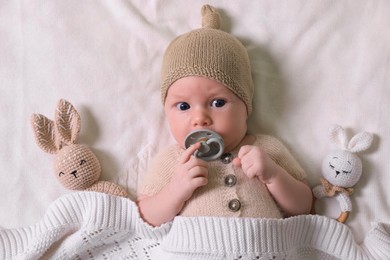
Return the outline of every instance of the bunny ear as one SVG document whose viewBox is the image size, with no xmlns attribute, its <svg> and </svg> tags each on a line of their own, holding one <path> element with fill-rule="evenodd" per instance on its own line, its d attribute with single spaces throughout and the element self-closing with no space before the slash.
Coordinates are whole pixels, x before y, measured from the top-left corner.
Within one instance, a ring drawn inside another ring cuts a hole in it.
<svg viewBox="0 0 390 260">
<path fill-rule="evenodd" d="M 36 142 L 39 147 L 43 150 L 48 153 L 53 154 L 57 153 L 61 146 L 57 143 L 55 130 L 54 123 L 53 121 L 40 114 L 33 114 L 31 117 L 31 123 L 35 137 Z"/>
<path fill-rule="evenodd" d="M 75 143 L 79 133 L 81 125 L 81 121 L 80 117 L 78 113 L 71 103 L 65 100 L 61 99 L 58 103 L 55 115 L 55 124 L 61 141 L 67 144 L 71 144 Z"/>
<path fill-rule="evenodd" d="M 373 135 L 370 133 L 366 132 L 362 132 L 354 136 L 350 141 L 348 145 L 348 150 L 353 153 L 355 153 L 366 150 L 367 149 L 370 147 L 373 141 Z"/>
<path fill-rule="evenodd" d="M 330 129 L 329 137 L 333 144 L 342 149 L 346 149 L 347 147 L 347 143 L 348 143 L 346 131 L 341 126 L 337 125 L 333 125 Z"/>
</svg>

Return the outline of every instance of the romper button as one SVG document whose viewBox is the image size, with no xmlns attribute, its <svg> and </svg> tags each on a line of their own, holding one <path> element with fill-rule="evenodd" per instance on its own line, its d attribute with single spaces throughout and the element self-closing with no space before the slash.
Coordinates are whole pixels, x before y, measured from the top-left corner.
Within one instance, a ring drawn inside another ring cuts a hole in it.
<svg viewBox="0 0 390 260">
<path fill-rule="evenodd" d="M 230 153 L 226 153 L 222 155 L 221 158 L 222 162 L 225 164 L 229 164 L 233 159 L 233 155 Z"/>
<path fill-rule="evenodd" d="M 240 210 L 241 206 L 241 204 L 239 200 L 237 199 L 233 199 L 229 202 L 228 206 L 231 211 L 235 212 L 239 210 Z"/>
<path fill-rule="evenodd" d="M 224 180 L 225 185 L 229 187 L 231 187 L 235 185 L 237 181 L 237 179 L 235 175 L 231 174 L 229 175 L 227 175 Z"/>
</svg>

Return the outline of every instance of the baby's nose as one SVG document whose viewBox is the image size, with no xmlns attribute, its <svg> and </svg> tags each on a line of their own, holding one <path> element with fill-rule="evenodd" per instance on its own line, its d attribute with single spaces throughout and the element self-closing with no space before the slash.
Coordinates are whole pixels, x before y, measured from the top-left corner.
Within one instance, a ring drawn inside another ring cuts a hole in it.
<svg viewBox="0 0 390 260">
<path fill-rule="evenodd" d="M 211 125 L 212 121 L 210 115 L 203 109 L 199 109 L 198 111 L 194 112 L 193 116 L 192 123 L 194 127 L 203 127 Z"/>
</svg>

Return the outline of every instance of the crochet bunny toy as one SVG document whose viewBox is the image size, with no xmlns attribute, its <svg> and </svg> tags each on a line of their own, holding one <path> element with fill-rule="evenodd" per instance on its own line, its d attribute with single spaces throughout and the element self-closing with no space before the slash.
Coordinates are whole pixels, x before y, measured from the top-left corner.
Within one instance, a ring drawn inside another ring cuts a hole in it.
<svg viewBox="0 0 390 260">
<path fill-rule="evenodd" d="M 349 197 L 353 191 L 353 187 L 360 179 L 362 172 L 362 164 L 360 159 L 355 153 L 366 150 L 371 146 L 373 138 L 372 134 L 366 132 L 358 133 L 348 142 L 346 131 L 340 125 L 334 125 L 330 131 L 330 139 L 339 149 L 333 151 L 328 154 L 323 161 L 322 166 L 322 173 L 321 184 L 313 188 L 314 196 L 318 199 L 325 197 L 334 197 L 338 200 L 341 209 L 341 213 L 337 219 L 340 223 L 345 223 L 352 209 L 352 204 Z"/>
<path fill-rule="evenodd" d="M 55 173 L 60 183 L 67 188 L 73 190 L 84 190 L 101 192 L 124 197 L 128 197 L 127 192 L 121 187 L 114 183 L 106 181 L 98 181 L 100 175 L 101 169 L 98 159 L 89 148 L 85 145 L 75 143 L 80 130 L 81 120 L 79 115 L 75 108 L 68 101 L 61 99 L 58 103 L 56 108 L 54 121 L 51 120 L 40 114 L 33 114 L 31 118 L 32 127 L 35 135 L 36 142 L 41 149 L 46 152 L 51 154 L 55 154 L 55 160 L 54 165 Z"/>
</svg>

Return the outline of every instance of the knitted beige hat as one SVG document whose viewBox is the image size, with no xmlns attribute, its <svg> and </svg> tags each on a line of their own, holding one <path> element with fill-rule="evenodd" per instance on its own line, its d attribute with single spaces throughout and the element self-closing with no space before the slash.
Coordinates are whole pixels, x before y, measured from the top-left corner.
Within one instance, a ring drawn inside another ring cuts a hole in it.
<svg viewBox="0 0 390 260">
<path fill-rule="evenodd" d="M 220 17 L 217 11 L 212 7 L 208 5 L 204 5 L 201 10 L 202 16 L 202 28 L 194 30 L 179 36 L 172 41 L 168 47 L 164 55 L 161 73 L 161 94 L 162 102 L 165 103 L 166 96 L 169 88 L 175 81 L 181 78 L 189 76 L 201 76 L 218 81 L 235 93 L 246 104 L 249 115 L 252 111 L 253 85 L 249 58 L 246 49 L 238 39 L 231 35 L 220 30 Z"/>
</svg>

